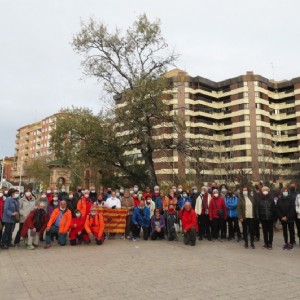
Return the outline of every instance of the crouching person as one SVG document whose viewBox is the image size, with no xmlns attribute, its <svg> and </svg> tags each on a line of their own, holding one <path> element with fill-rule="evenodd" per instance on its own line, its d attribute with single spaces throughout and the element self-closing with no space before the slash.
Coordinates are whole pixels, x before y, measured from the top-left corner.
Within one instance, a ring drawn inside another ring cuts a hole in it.
<svg viewBox="0 0 300 300">
<path fill-rule="evenodd" d="M 164 217 L 160 214 L 160 209 L 158 208 L 156 208 L 154 212 L 154 214 L 151 218 L 151 240 L 156 240 L 157 238 L 162 239 L 164 239 L 165 221 Z"/>
<path fill-rule="evenodd" d="M 187 202 L 184 204 L 184 208 L 180 211 L 179 216 L 182 222 L 182 226 L 184 234 L 184 244 L 187 245 L 195 246 L 196 240 L 196 236 L 198 229 L 198 224 L 197 217 L 195 211 L 191 208 L 191 203 Z"/>
<path fill-rule="evenodd" d="M 132 231 L 133 235 L 132 240 L 136 242 L 136 238 L 140 236 L 141 227 L 143 230 L 143 236 L 144 240 L 148 240 L 149 236 L 150 216 L 150 211 L 149 207 L 145 206 L 145 200 L 141 198 L 139 205 L 140 206 L 135 207 L 134 210 L 132 218 Z"/>
<path fill-rule="evenodd" d="M 58 234 L 59 240 L 58 238 L 59 243 L 62 247 L 66 245 L 67 238 L 67 234 L 70 228 L 72 220 L 72 215 L 71 211 L 67 208 L 67 204 L 65 200 L 61 200 L 59 207 L 55 208 L 52 213 L 46 229 L 46 244 L 44 248 L 47 249 L 51 247 L 51 234 Z"/>
<path fill-rule="evenodd" d="M 168 239 L 169 241 L 178 240 L 177 235 L 176 226 L 178 226 L 178 215 L 176 210 L 175 209 L 173 204 L 170 204 L 167 211 L 164 212 L 164 216 L 166 224 L 167 230 Z"/>
<path fill-rule="evenodd" d="M 45 204 L 42 202 L 40 202 L 39 207 L 30 212 L 24 223 L 21 233 L 21 239 L 23 242 L 27 236 L 28 243 L 27 241 L 27 249 L 30 250 L 34 250 L 38 245 L 40 237 L 42 237 L 45 230 L 47 226 L 48 220 L 49 222 L 49 217 L 45 210 Z"/>
<path fill-rule="evenodd" d="M 89 243 L 93 237 L 95 238 L 97 246 L 103 244 L 104 240 L 104 233 L 103 235 L 104 229 L 104 220 L 102 214 L 101 214 L 97 212 L 97 208 L 96 206 L 92 206 L 90 212 L 90 214 L 86 216 L 85 226 L 85 230 L 87 233 L 89 237 Z"/>
<path fill-rule="evenodd" d="M 69 236 L 70 244 L 73 246 L 77 245 L 82 243 L 82 234 L 85 224 L 85 220 L 80 211 L 76 209 L 75 214 L 76 218 L 72 218 L 71 227 L 71 231 L 70 229 Z"/>
</svg>

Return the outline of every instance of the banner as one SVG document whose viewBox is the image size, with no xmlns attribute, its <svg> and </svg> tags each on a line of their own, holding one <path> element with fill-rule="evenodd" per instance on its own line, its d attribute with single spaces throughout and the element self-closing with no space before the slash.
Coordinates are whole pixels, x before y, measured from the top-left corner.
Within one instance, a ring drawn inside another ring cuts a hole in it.
<svg viewBox="0 0 300 300">
<path fill-rule="evenodd" d="M 123 234 L 125 233 L 126 223 L 126 217 L 128 213 L 128 209 L 115 209 L 105 208 L 102 207 L 97 209 L 102 213 L 104 220 L 104 232 L 107 234 L 114 233 Z"/>
</svg>

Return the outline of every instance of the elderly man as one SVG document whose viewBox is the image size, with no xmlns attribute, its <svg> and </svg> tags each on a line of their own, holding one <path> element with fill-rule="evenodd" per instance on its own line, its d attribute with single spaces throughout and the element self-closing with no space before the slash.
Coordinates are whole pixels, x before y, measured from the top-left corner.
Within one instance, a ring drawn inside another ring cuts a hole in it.
<svg viewBox="0 0 300 300">
<path fill-rule="evenodd" d="M 196 236 L 198 229 L 198 223 L 196 214 L 194 210 L 193 210 L 190 202 L 186 202 L 184 205 L 184 208 L 180 211 L 179 216 L 182 222 L 182 226 L 184 234 L 184 244 L 187 245 L 195 246 L 196 240 Z"/>
<path fill-rule="evenodd" d="M 145 200 L 142 199 L 139 204 L 139 206 L 135 207 L 134 210 L 132 218 L 132 230 L 133 236 L 131 240 L 136 241 L 137 236 L 138 238 L 142 227 L 143 231 L 143 236 L 144 240 L 148 240 L 149 236 L 150 216 L 150 211 L 149 207 L 145 206 Z"/>
<path fill-rule="evenodd" d="M 65 200 L 61 200 L 59 207 L 55 208 L 53 212 L 47 225 L 46 232 L 46 244 L 44 248 L 47 249 L 51 247 L 51 233 L 58 233 L 59 239 L 59 244 L 62 246 L 66 246 L 67 234 L 70 228 L 72 220 L 72 215 L 71 211 L 67 208 L 67 204 Z"/>
<path fill-rule="evenodd" d="M 111 197 L 106 200 L 104 204 L 106 206 L 104 207 L 111 208 L 121 208 L 121 203 L 120 198 L 119 200 L 116 196 L 116 192 L 114 191 L 111 192 Z"/>
<path fill-rule="evenodd" d="M 85 226 L 85 230 L 89 237 L 88 243 L 89 241 L 90 243 L 91 239 L 95 238 L 97 246 L 98 245 L 102 245 L 104 241 L 104 233 L 103 235 L 104 227 L 104 220 L 102 214 L 97 212 L 97 208 L 94 204 L 90 209 L 90 214 L 86 216 Z"/>
<path fill-rule="evenodd" d="M 122 208 L 126 208 L 128 210 L 128 214 L 126 217 L 126 222 L 125 237 L 129 239 L 130 238 L 129 234 L 130 234 L 131 225 L 132 221 L 132 217 L 134 206 L 134 202 L 131 196 L 130 195 L 129 189 L 125 189 L 124 194 L 124 196 L 121 201 Z"/>
</svg>

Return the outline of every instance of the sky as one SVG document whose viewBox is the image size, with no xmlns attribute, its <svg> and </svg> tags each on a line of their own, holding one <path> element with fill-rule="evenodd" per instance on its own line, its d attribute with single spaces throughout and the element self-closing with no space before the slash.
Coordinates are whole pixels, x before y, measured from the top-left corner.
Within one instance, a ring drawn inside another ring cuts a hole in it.
<svg viewBox="0 0 300 300">
<path fill-rule="evenodd" d="M 139 15 L 146 13 L 151 22 L 160 18 L 162 31 L 170 47 L 180 54 L 177 67 L 188 72 L 192 76 L 200 76 L 218 81 L 244 74 L 250 70 L 265 77 L 277 80 L 290 79 L 300 76 L 299 56 L 300 52 L 300 20 L 299 16 L 300 0 L 254 0 L 250 1 L 232 0 L 188 0 L 184 1 L 171 0 L 37 0 L 0 0 L 0 107 L 1 111 L 0 124 L 0 157 L 14 155 L 15 135 L 18 128 L 37 121 L 57 112 L 64 107 L 78 106 L 90 107 L 96 114 L 103 106 L 103 93 L 101 85 L 95 79 L 84 77 L 81 64 L 82 57 L 74 52 L 71 44 L 73 36 L 80 31 L 81 22 L 87 22 L 91 16 L 107 24 L 110 29 L 117 27 L 124 30 L 130 26 Z"/>
</svg>

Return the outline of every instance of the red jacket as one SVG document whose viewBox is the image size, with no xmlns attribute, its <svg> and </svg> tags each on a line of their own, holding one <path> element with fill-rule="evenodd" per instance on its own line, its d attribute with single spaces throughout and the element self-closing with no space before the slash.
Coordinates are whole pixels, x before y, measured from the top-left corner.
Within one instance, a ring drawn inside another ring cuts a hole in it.
<svg viewBox="0 0 300 300">
<path fill-rule="evenodd" d="M 71 229 L 69 233 L 69 239 L 72 240 L 77 238 L 78 233 L 83 231 L 85 223 L 85 219 L 82 215 L 80 218 L 72 218 L 71 227 L 70 227 Z M 76 223 L 76 228 L 75 226 Z"/>
<path fill-rule="evenodd" d="M 50 204 L 53 199 L 53 195 L 51 192 L 50 194 L 46 193 L 47 201 L 48 199 L 48 204 Z"/>
<path fill-rule="evenodd" d="M 217 213 L 218 210 L 223 210 L 223 218 L 226 219 L 227 217 L 227 211 L 225 203 L 223 198 L 220 196 L 216 198 L 217 197 L 212 196 L 209 206 L 209 216 L 210 220 L 214 219 L 215 218 L 220 218 Z"/>
<path fill-rule="evenodd" d="M 134 205 L 135 207 L 139 206 L 139 204 L 140 202 L 138 197 L 137 197 L 134 193 L 132 197 L 134 201 Z"/>
<path fill-rule="evenodd" d="M 192 228 L 190 227 L 195 227 L 196 231 L 198 231 L 198 222 L 197 217 L 195 211 L 191 208 L 188 212 L 186 209 L 182 209 L 179 213 L 179 218 L 180 218 L 182 222 L 182 226 L 183 230 L 187 231 Z"/>
<path fill-rule="evenodd" d="M 30 229 L 36 228 L 37 224 L 36 225 L 38 209 L 34 209 L 34 210 L 30 212 L 24 223 L 21 234 L 21 237 L 24 238 L 27 236 L 28 232 L 29 228 Z M 39 221 L 40 223 L 40 229 L 37 231 L 39 234 L 41 236 L 46 228 L 49 218 L 48 214 L 45 212 L 42 216 Z"/>
</svg>

